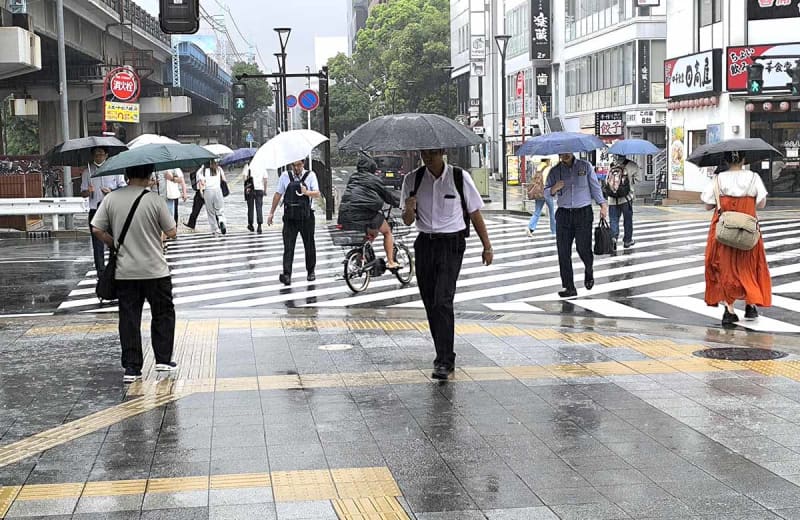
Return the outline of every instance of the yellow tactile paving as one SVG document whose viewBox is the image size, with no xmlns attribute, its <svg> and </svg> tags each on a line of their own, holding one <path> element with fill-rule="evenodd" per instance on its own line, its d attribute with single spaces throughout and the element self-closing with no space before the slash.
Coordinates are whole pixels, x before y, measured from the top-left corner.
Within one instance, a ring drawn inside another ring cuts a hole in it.
<svg viewBox="0 0 800 520">
<path fill-rule="evenodd" d="M 136 480 L 100 481 L 87 482 L 82 492 L 82 496 L 111 496 L 134 495 L 145 493 L 147 485 L 147 480 L 142 479 Z"/>
<path fill-rule="evenodd" d="M 0 518 L 4 518 L 17 496 L 22 486 L 0 486 Z"/>
<path fill-rule="evenodd" d="M 199 476 L 195 477 L 164 478 L 150 479 L 147 483 L 146 493 L 162 493 L 188 491 L 198 491 L 207 490 L 209 486 L 209 476 Z"/>
<path fill-rule="evenodd" d="M 46 484 L 24 485 L 15 499 L 19 501 L 67 498 L 80 496 L 84 488 L 85 483 L 66 483 L 62 484 Z"/>
<path fill-rule="evenodd" d="M 210 485 L 211 489 L 236 489 L 258 487 L 267 487 L 271 486 L 271 479 L 269 473 L 249 473 L 247 474 L 212 475 L 210 479 Z"/>
<path fill-rule="evenodd" d="M 375 496 L 377 497 L 349 499 L 339 499 L 333 500 L 334 509 L 337 515 L 340 520 L 406 520 L 410 519 L 395 496 Z"/>
<path fill-rule="evenodd" d="M 276 502 L 287 502 L 313 500 L 331 500 L 338 497 L 336 489 L 329 470 L 310 470 L 306 471 L 292 471 L 272 472 L 271 477 L 274 498 Z"/>
</svg>

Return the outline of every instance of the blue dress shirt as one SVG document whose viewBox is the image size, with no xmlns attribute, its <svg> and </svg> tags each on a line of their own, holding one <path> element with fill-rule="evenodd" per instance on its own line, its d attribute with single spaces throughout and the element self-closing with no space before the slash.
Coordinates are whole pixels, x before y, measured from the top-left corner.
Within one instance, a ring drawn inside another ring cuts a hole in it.
<svg viewBox="0 0 800 520">
<path fill-rule="evenodd" d="M 599 205 L 606 203 L 599 181 L 592 165 L 587 161 L 575 158 L 571 167 L 566 166 L 562 161 L 552 168 L 548 176 L 545 188 L 545 194 L 558 197 L 558 207 L 574 209 L 591 205 L 593 199 Z M 552 193 L 551 188 L 558 180 L 563 180 L 565 185 L 559 192 Z"/>
</svg>

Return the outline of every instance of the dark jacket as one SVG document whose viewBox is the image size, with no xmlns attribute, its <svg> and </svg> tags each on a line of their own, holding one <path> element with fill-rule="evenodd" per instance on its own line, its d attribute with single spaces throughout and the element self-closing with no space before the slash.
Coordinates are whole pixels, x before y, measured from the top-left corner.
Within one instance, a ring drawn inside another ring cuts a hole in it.
<svg viewBox="0 0 800 520">
<path fill-rule="evenodd" d="M 349 229 L 363 230 L 383 208 L 384 204 L 388 204 L 394 207 L 399 207 L 399 198 L 393 190 L 388 189 L 383 185 L 382 180 L 373 173 L 358 171 L 349 178 L 340 203 L 338 223 Z"/>
</svg>

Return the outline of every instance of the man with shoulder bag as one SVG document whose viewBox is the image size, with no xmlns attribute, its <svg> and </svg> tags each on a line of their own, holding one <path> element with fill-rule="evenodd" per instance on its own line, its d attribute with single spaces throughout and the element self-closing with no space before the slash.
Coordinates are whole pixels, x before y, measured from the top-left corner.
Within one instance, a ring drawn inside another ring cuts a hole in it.
<svg viewBox="0 0 800 520">
<path fill-rule="evenodd" d="M 311 199 L 320 197 L 320 192 L 316 174 L 312 171 L 305 171 L 303 160 L 293 162 L 291 168 L 280 176 L 277 189 L 274 196 L 267 224 L 272 226 L 275 212 L 279 203 L 283 200 L 284 211 L 283 216 L 283 271 L 279 276 L 279 281 L 285 285 L 291 285 L 292 266 L 298 232 L 302 237 L 305 253 L 305 262 L 308 281 L 315 281 L 316 250 L 314 233 L 315 229 L 315 220 Z"/>
<path fill-rule="evenodd" d="M 125 370 L 123 382 L 130 383 L 142 378 L 143 359 L 141 329 L 143 306 L 146 300 L 151 308 L 151 337 L 156 371 L 174 371 L 178 367 L 172 360 L 175 329 L 175 318 L 170 271 L 162 250 L 161 233 L 172 239 L 177 235 L 176 224 L 163 199 L 147 189 L 153 172 L 153 164 L 127 168 L 128 186 L 108 194 L 91 222 L 93 234 L 112 250 L 113 259 L 98 286 L 98 296 L 116 296 L 119 301 L 119 331 L 122 350 L 122 365 Z"/>
<path fill-rule="evenodd" d="M 627 249 L 635 244 L 633 237 L 633 203 L 635 199 L 634 185 L 639 181 L 638 177 L 640 169 L 636 163 L 627 159 L 624 155 L 617 155 L 603 184 L 603 193 L 609 205 L 610 226 L 613 248 L 616 249 L 619 233 L 619 220 L 622 215 L 624 226 L 623 246 Z"/>
</svg>

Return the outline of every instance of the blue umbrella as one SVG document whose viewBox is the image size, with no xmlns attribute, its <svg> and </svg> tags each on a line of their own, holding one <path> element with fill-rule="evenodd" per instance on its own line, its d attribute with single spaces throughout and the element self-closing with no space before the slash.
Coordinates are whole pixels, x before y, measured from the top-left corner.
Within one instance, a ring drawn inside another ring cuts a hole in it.
<svg viewBox="0 0 800 520">
<path fill-rule="evenodd" d="M 527 141 L 521 146 L 517 152 L 517 156 L 540 155 L 552 155 L 579 152 L 589 152 L 606 146 L 599 138 L 593 135 L 573 132 L 555 132 L 535 137 Z"/>
<path fill-rule="evenodd" d="M 609 149 L 609 154 L 620 155 L 649 155 L 659 153 L 659 148 L 648 141 L 640 139 L 627 139 L 616 142 Z"/>
<path fill-rule="evenodd" d="M 225 166 L 239 162 L 245 161 L 251 159 L 256 153 L 258 149 L 256 148 L 239 148 L 232 153 L 226 156 L 217 163 L 221 166 Z"/>
</svg>

